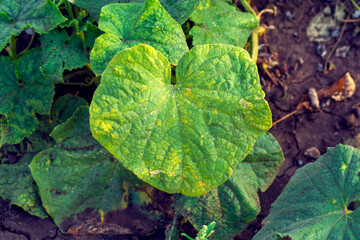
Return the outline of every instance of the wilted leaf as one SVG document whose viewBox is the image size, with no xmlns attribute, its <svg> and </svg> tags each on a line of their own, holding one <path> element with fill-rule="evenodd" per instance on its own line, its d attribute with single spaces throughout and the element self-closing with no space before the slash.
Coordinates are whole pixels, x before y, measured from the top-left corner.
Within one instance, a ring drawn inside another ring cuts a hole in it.
<svg viewBox="0 0 360 240">
<path fill-rule="evenodd" d="M 142 43 L 150 45 L 161 52 L 167 57 L 171 63 L 176 64 L 183 55 L 188 49 L 186 42 L 185 37 L 180 25 L 170 16 L 157 0 L 148 0 L 143 4 L 111 4 L 103 7 L 98 27 L 106 33 L 97 38 L 90 56 L 92 69 L 96 74 L 101 75 L 112 58 L 120 51 Z"/>
<path fill-rule="evenodd" d="M 204 195 L 197 197 L 187 197 L 177 193 L 174 204 L 177 211 L 192 223 L 198 231 L 202 226 L 212 221 L 216 221 L 215 231 L 211 239 L 230 239 L 246 227 L 258 214 L 260 210 L 260 204 L 258 196 L 259 191 L 264 192 L 274 179 L 284 159 L 281 148 L 273 136 L 269 133 L 265 133 L 259 137 L 249 155 L 234 169 L 234 173 L 231 178 L 217 188 Z"/>
<path fill-rule="evenodd" d="M 42 206 L 40 199 L 38 195 L 37 188 L 32 177 L 30 172 L 29 165 L 34 155 L 35 154 L 25 154 L 17 163 L 13 164 L 0 164 L 0 197 L 6 200 L 10 200 L 10 203 L 22 207 L 26 211 L 33 215 L 43 218 L 48 217 Z"/>
<path fill-rule="evenodd" d="M 59 10 L 51 1 L 47 0 L 0 0 L 0 27 L 1 31 L 0 38 L 0 50 L 4 48 L 9 41 L 12 35 L 18 35 L 26 28 L 33 28 L 37 33 L 42 34 L 47 33 L 58 25 L 66 20 L 61 14 Z"/>
<path fill-rule="evenodd" d="M 41 35 L 40 39 L 42 46 L 42 54 L 43 52 L 41 70 L 45 76 L 55 82 L 62 82 L 63 78 L 62 74 L 64 70 L 71 70 L 82 67 L 89 62 L 88 57 L 84 51 L 83 47 L 83 43 L 81 37 L 77 35 L 73 35 L 69 37 L 65 30 L 60 30 L 56 29 L 47 34 Z"/>
<path fill-rule="evenodd" d="M 171 70 L 169 61 L 159 52 L 147 45 L 141 45 L 119 52 L 110 63 L 103 75 L 102 80 L 95 93 L 90 109 L 90 125 L 94 137 L 129 169 L 135 173 L 140 179 L 164 191 L 171 193 L 179 192 L 189 196 L 197 196 L 208 192 L 227 180 L 237 165 L 250 151 L 259 135 L 267 131 L 271 125 L 271 114 L 259 82 L 256 66 L 244 49 L 227 45 L 199 45 L 184 55 L 176 69 L 176 84 L 171 84 Z"/>
<path fill-rule="evenodd" d="M 119 161 L 117 160 L 92 137 L 89 127 L 89 118 L 88 107 L 80 107 L 71 118 L 54 129 L 51 135 L 57 142 L 54 148 L 46 150 L 36 155 L 30 166 L 32 174 L 38 186 L 43 205 L 49 214 L 62 231 L 69 233 L 126 234 L 149 234 L 159 226 L 162 212 L 157 209 L 149 210 L 154 200 L 151 197 L 157 190 L 139 180 L 130 172 L 122 167 Z"/>
<path fill-rule="evenodd" d="M 320 157 L 316 162 L 308 164 L 297 170 L 279 197 L 273 204 L 270 210 L 270 214 L 262 221 L 265 225 L 255 236 L 253 240 L 280 239 L 287 236 L 294 240 L 327 239 L 348 240 L 357 239 L 360 235 L 360 208 L 350 209 L 351 203 L 360 200 L 360 151 L 352 147 L 339 144 L 334 148 L 329 148 L 327 153 Z"/>
<path fill-rule="evenodd" d="M 41 56 L 41 50 L 38 48 L 27 51 L 19 60 L 15 65 L 11 62 L 10 58 L 0 56 L 0 87 L 1 91 L 0 100 L 0 114 L 5 115 L 1 120 L 0 132 L 1 130 L 0 146 L 7 144 L 15 144 L 21 142 L 26 137 L 31 135 L 37 129 L 38 121 L 34 113 L 45 114 L 49 114 L 50 109 L 54 92 L 54 84 L 43 76 L 39 69 Z"/>
<path fill-rule="evenodd" d="M 202 0 L 198 8 L 191 16 L 191 20 L 195 22 L 196 25 L 191 29 L 190 34 L 194 36 L 193 45 L 208 44 L 216 44 L 214 43 L 230 44 L 236 46 L 244 47 L 250 34 L 258 27 L 258 20 L 253 14 L 245 12 L 240 12 L 236 7 L 229 4 L 223 0 Z"/>
</svg>

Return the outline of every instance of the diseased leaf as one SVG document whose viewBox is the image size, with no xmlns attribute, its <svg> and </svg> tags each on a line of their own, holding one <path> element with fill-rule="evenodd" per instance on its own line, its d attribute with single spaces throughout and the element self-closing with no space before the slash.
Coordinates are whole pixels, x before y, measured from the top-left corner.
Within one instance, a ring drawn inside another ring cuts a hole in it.
<svg viewBox="0 0 360 240">
<path fill-rule="evenodd" d="M 201 0 L 183 0 L 179 1 L 175 0 L 158 0 L 166 10 L 179 24 L 183 24 L 187 20 L 191 14 L 197 7 L 200 1 Z M 78 6 L 86 10 L 92 16 L 97 20 L 99 18 L 101 9 L 102 7 L 111 3 L 144 3 L 146 0 L 104 0 L 100 1 L 96 0 L 74 0 L 73 3 Z"/>
<path fill-rule="evenodd" d="M 195 22 L 196 25 L 191 29 L 190 34 L 194 36 L 193 43 L 194 45 L 219 43 L 224 44 L 230 44 L 235 46 L 244 47 L 250 34 L 258 27 L 258 21 L 253 14 L 245 12 L 240 12 L 236 7 L 229 4 L 223 0 L 202 0 L 198 8 L 191 16 L 191 20 Z"/>
<path fill-rule="evenodd" d="M 216 221 L 215 231 L 212 236 L 212 239 L 230 239 L 245 228 L 260 212 L 260 203 L 258 195 L 259 191 L 264 192 L 273 181 L 284 159 L 281 148 L 273 136 L 269 132 L 259 136 L 253 148 L 249 154 L 234 170 L 234 174 L 226 182 L 215 189 L 199 197 L 189 197 L 179 194 L 176 195 L 174 205 L 176 210 L 193 224 L 196 229 L 200 230 L 202 226 L 212 221 Z"/>
<path fill-rule="evenodd" d="M 82 67 L 89 62 L 88 56 L 84 51 L 81 37 L 77 35 L 73 35 L 69 37 L 65 30 L 60 30 L 56 29 L 45 35 L 40 35 L 40 39 L 42 46 L 42 54 L 43 52 L 42 61 L 42 65 L 40 69 L 47 78 L 55 82 L 62 82 L 63 78 L 62 74 L 64 70 L 71 70 Z"/>
<path fill-rule="evenodd" d="M 147 234 L 160 227 L 159 222 L 164 212 L 154 208 L 153 212 L 148 211 L 153 201 L 151 197 L 157 190 L 139 180 L 130 172 L 122 167 L 121 163 L 117 160 L 92 137 L 89 127 L 89 116 L 88 107 L 80 107 L 71 118 L 54 129 L 51 135 L 57 142 L 54 148 L 46 150 L 36 155 L 30 166 L 31 172 L 38 186 L 43 205 L 48 213 L 63 232 L 75 234 L 87 233 L 116 234 Z M 141 223 L 137 222 L 140 217 Z"/>
<path fill-rule="evenodd" d="M 180 25 L 170 16 L 157 0 L 148 0 L 143 4 L 130 3 L 128 4 L 111 4 L 103 7 L 98 27 L 106 33 L 96 39 L 93 50 L 91 52 L 90 56 L 92 69 L 97 75 L 101 75 L 112 58 L 120 51 L 142 43 L 150 45 L 164 54 L 172 64 L 176 64 L 183 55 L 188 49 L 186 42 L 185 37 Z"/>
<path fill-rule="evenodd" d="M 339 144 L 333 148 L 329 148 L 327 153 L 320 157 L 316 162 L 310 163 L 297 170 L 277 200 L 272 204 L 269 215 L 262 222 L 266 225 L 255 235 L 254 240 L 279 239 L 287 236 L 294 240 L 326 239 L 349 240 L 354 240 L 359 238 L 360 234 L 360 207 L 350 211 L 349 206 L 352 203 L 360 200 L 360 180 L 359 176 L 360 168 L 360 151 L 352 147 Z"/>
<path fill-rule="evenodd" d="M 38 121 L 34 113 L 45 114 L 49 114 L 50 109 L 54 92 L 54 84 L 43 76 L 39 69 L 40 65 L 38 59 L 41 59 L 41 50 L 38 48 L 27 51 L 19 60 L 16 64 L 13 64 L 9 58 L 0 56 L 0 87 L 1 91 L 0 100 L 0 114 L 5 115 L 1 120 L 0 132 L 1 130 L 0 141 L 0 146 L 7 144 L 15 144 L 21 142 L 26 137 L 31 135 L 37 129 Z"/>
<path fill-rule="evenodd" d="M 37 33 L 42 34 L 47 33 L 58 25 L 66 20 L 62 15 L 59 10 L 51 1 L 47 0 L 0 0 L 0 27 L 1 31 L 0 38 L 0 50 L 4 48 L 9 41 L 12 35 L 18 35 L 26 28 L 33 28 Z"/>
<path fill-rule="evenodd" d="M 261 89 L 255 63 L 250 58 L 246 51 L 236 46 L 220 45 L 200 45 L 195 47 L 180 60 L 176 70 L 176 84 L 171 84 L 171 68 L 167 58 L 150 46 L 140 45 L 119 52 L 112 60 L 102 76 L 102 80 L 94 95 L 90 108 L 90 120 L 91 130 L 95 138 L 130 170 L 142 180 L 161 190 L 171 193 L 180 193 L 190 196 L 197 196 L 208 192 L 227 180 L 237 165 L 250 151 L 259 135 L 267 131 L 271 125 L 271 115 L 269 107 L 264 98 L 264 93 Z"/>
<path fill-rule="evenodd" d="M 32 177 L 30 173 L 29 164 L 33 158 L 34 154 L 25 154 L 17 163 L 13 164 L 0 164 L 0 197 L 6 200 L 10 200 L 11 204 L 16 205 L 22 207 L 26 211 L 33 215 L 43 218 L 48 217 L 42 206 L 40 199 L 38 195 L 37 188 Z"/>
</svg>

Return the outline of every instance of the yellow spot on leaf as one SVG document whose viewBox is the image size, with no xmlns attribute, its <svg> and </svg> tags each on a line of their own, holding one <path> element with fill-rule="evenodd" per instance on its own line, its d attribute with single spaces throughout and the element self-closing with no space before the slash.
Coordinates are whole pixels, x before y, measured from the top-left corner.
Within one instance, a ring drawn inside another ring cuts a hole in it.
<svg viewBox="0 0 360 240">
<path fill-rule="evenodd" d="M 206 184 L 202 181 L 199 181 L 198 185 L 199 183 L 199 186 L 204 186 Z"/>
<path fill-rule="evenodd" d="M 344 170 L 348 167 L 347 165 L 343 164 L 342 163 L 341 169 Z"/>
<path fill-rule="evenodd" d="M 100 127 L 102 130 L 102 131 L 106 132 L 110 132 L 112 128 L 111 125 L 103 122 L 101 122 Z"/>
<path fill-rule="evenodd" d="M 186 93 L 184 94 L 187 98 L 188 97 L 191 95 L 191 90 L 192 92 L 191 88 L 186 88 Z"/>
<path fill-rule="evenodd" d="M 201 147 L 203 144 L 203 140 L 201 140 L 200 143 Z"/>
<path fill-rule="evenodd" d="M 243 100 L 242 98 L 239 103 L 242 104 L 245 102 L 244 98 Z"/>
<path fill-rule="evenodd" d="M 156 125 L 156 126 L 160 126 L 162 122 L 160 121 L 162 120 L 157 120 Z"/>
</svg>

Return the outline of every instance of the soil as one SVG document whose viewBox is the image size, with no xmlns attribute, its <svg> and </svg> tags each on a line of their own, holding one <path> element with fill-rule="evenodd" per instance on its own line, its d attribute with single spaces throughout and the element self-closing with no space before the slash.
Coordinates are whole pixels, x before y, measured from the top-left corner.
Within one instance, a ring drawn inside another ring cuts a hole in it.
<svg viewBox="0 0 360 240">
<path fill-rule="evenodd" d="M 353 35 L 355 28 L 360 26 L 360 22 L 356 23 L 347 23 L 344 29 L 344 34 L 322 43 L 322 52 L 327 51 L 326 55 L 322 57 L 317 53 L 318 43 L 310 42 L 306 34 L 306 29 L 312 17 L 327 6 L 333 9 L 337 1 L 305 0 L 270 0 L 266 1 L 253 1 L 259 10 L 276 6 L 277 10 L 276 16 L 267 13 L 263 15 L 261 23 L 267 26 L 266 34 L 260 39 L 259 60 L 260 79 L 272 112 L 274 122 L 295 110 L 297 106 L 310 87 L 314 87 L 317 90 L 326 89 L 349 72 L 356 82 L 356 86 L 359 87 L 360 73 L 360 63 L 358 59 L 360 55 L 360 40 L 359 33 L 355 38 Z M 360 129 L 359 111 L 357 107 L 360 102 L 360 93 L 358 89 L 353 96 L 345 100 L 336 102 L 328 98 L 320 99 L 320 109 L 303 109 L 281 122 L 272 127 L 270 131 L 278 141 L 284 152 L 285 160 L 275 180 L 268 190 L 260 194 L 261 211 L 257 218 L 249 224 L 248 228 L 233 239 L 240 240 L 250 240 L 261 227 L 261 222 L 268 214 L 271 205 L 279 195 L 297 169 L 305 164 L 317 160 L 304 154 L 307 149 L 315 146 L 323 155 L 329 147 L 333 147 L 357 135 Z M 0 199 L 0 240 L 47 240 L 54 239 L 58 240 L 69 239 L 85 240 L 142 239 L 164 239 L 164 229 L 160 230 L 148 238 L 128 235 L 84 235 L 78 236 L 62 234 L 50 219 L 39 219 L 28 214 L 21 209 Z M 335 67 L 330 71 L 319 70 L 319 64 L 323 64 L 334 47 L 350 46 L 350 50 L 342 57 L 336 57 L 334 53 L 330 58 L 331 62 Z M 266 62 L 274 67 L 267 68 L 268 74 L 262 67 L 261 62 Z M 349 11 L 353 11 L 348 1 L 343 0 Z M 193 231 L 185 224 L 183 230 L 188 233 Z M 74 89 L 74 93 L 78 91 Z"/>
</svg>

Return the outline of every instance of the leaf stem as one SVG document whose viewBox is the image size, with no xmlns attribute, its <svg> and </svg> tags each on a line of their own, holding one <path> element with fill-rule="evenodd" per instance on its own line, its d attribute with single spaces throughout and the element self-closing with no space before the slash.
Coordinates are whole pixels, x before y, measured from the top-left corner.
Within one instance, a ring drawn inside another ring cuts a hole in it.
<svg viewBox="0 0 360 240">
<path fill-rule="evenodd" d="M 241 5 L 244 7 L 245 11 L 252 13 L 254 16 L 258 16 L 257 15 L 250 5 L 250 1 L 244 0 L 240 0 Z"/>
<path fill-rule="evenodd" d="M 16 47 L 16 39 L 15 35 L 13 35 L 11 36 L 10 45 L 10 50 L 9 54 L 13 61 L 16 61 L 18 58 Z"/>
<path fill-rule="evenodd" d="M 35 34 L 35 32 L 33 32 L 33 34 L 31 36 L 30 42 L 29 43 L 25 49 L 18 54 L 18 56 L 20 56 L 24 54 L 31 46 L 33 42 Z"/>
</svg>

